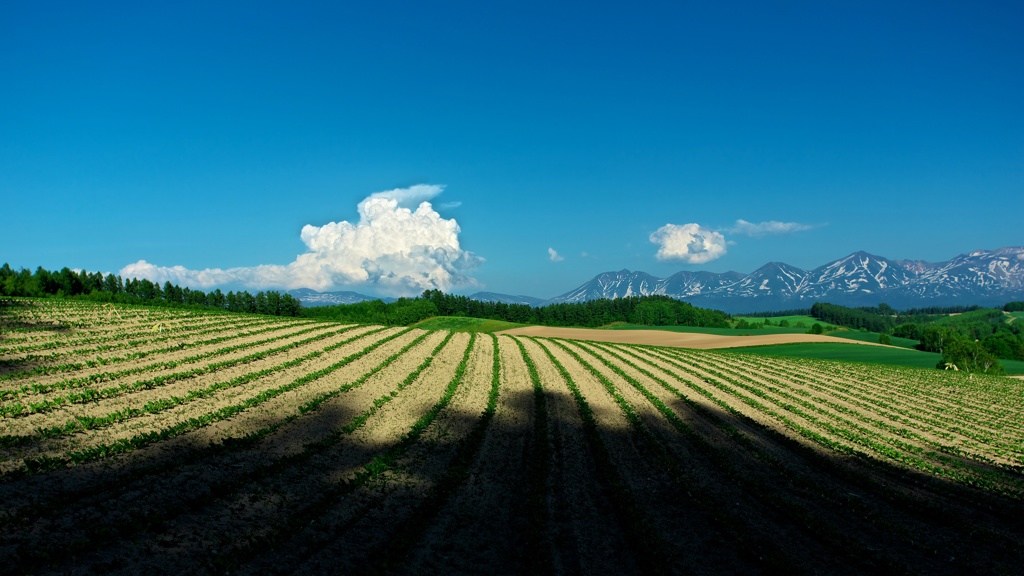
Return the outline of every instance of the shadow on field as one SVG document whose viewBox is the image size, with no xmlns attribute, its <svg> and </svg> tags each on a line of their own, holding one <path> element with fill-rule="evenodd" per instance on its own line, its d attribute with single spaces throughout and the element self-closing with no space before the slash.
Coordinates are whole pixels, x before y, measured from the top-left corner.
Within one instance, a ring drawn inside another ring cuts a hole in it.
<svg viewBox="0 0 1024 576">
<path fill-rule="evenodd" d="M 30 302 L 0 299 L 0 347 L 10 346 L 12 341 L 11 337 L 12 333 L 48 332 L 60 334 L 71 334 L 71 326 L 51 321 L 27 320 L 13 314 L 19 309 L 32 307 Z M 31 355 L 23 355 L 16 352 L 6 353 L 0 351 L 0 376 L 12 373 L 34 369 L 44 363 L 32 359 Z"/>
<path fill-rule="evenodd" d="M 60 333 L 68 333 L 72 330 L 70 325 L 53 321 L 28 320 L 14 315 L 15 310 L 33 307 L 31 302 L 25 301 L 0 299 L 0 342 L 13 331 L 26 332 L 42 331 Z"/>
<path fill-rule="evenodd" d="M 269 414 L 229 420 L 197 432 L 88 464 L 0 481 L 0 563 L 13 573 L 47 572 L 288 573 L 298 569 L 338 573 L 649 573 L 652 568 L 666 573 L 805 572 L 846 573 L 1014 573 L 1024 564 L 1024 506 L 1021 501 L 876 461 L 830 455 L 778 431 L 708 405 L 699 410 L 679 400 L 667 405 L 686 425 L 683 429 L 650 419 L 641 432 L 626 426 L 587 428 L 580 419 L 576 402 L 564 387 L 548 385 L 540 413 L 527 383 L 515 383 L 514 390 L 503 390 L 492 419 L 481 415 L 482 408 L 443 411 L 422 437 L 375 445 L 338 430 L 368 407 L 349 405 L 344 396 L 292 421 Z M 587 398 L 595 414 L 614 416 L 618 408 L 605 398 Z M 231 440 L 209 443 L 220 428 L 233 430 Z M 415 418 L 404 417 L 401 428 L 408 431 Z M 1016 482 L 1021 474 L 1002 471 Z"/>
</svg>

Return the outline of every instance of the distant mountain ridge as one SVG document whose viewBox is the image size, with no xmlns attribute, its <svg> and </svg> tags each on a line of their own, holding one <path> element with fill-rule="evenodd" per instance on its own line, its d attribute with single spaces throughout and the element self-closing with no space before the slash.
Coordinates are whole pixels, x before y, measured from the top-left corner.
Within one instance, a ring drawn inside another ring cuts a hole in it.
<svg viewBox="0 0 1024 576">
<path fill-rule="evenodd" d="M 477 292 L 467 297 L 471 299 L 484 302 L 492 302 L 508 304 L 523 304 L 536 307 L 544 305 L 546 299 L 532 297 L 528 296 L 518 295 L 513 296 L 491 292 Z"/>
<path fill-rule="evenodd" d="M 666 278 L 659 278 L 642 271 L 619 270 L 602 273 L 574 289 L 550 299 L 486 292 L 475 293 L 468 298 L 480 301 L 539 306 L 561 303 L 651 295 L 663 295 L 683 300 L 700 307 L 717 309 L 732 313 L 808 308 L 815 302 L 823 301 L 848 306 L 876 305 L 883 302 L 900 309 L 931 306 L 972 305 L 1000 305 L 1006 302 L 1024 300 L 1024 247 L 1008 247 L 995 250 L 977 250 L 940 263 L 911 260 L 893 260 L 859 251 L 808 271 L 782 262 L 770 262 L 748 274 L 733 272 L 680 271 Z M 289 291 L 306 306 L 341 304 L 380 299 L 353 292 L 322 293 L 307 289 Z"/>
<path fill-rule="evenodd" d="M 808 271 L 780 262 L 770 262 L 749 274 L 697 272 L 683 271 L 662 280 L 640 271 L 605 272 L 577 288 L 550 300 L 545 303 L 578 302 L 600 298 L 619 298 L 634 295 L 663 295 L 684 300 L 701 307 L 721 309 L 728 312 L 781 310 L 807 307 L 819 301 L 851 306 L 874 305 L 884 302 L 898 308 L 964 304 L 993 305 L 1024 298 L 1024 247 L 1009 247 L 996 250 L 979 250 L 958 256 L 947 262 L 895 261 L 860 251 Z"/>
<path fill-rule="evenodd" d="M 307 288 L 299 288 L 287 292 L 287 293 L 300 300 L 304 306 L 310 307 L 349 304 L 373 300 L 381 300 L 387 302 L 393 301 L 395 298 L 382 298 L 370 296 L 351 291 L 321 292 Z"/>
</svg>

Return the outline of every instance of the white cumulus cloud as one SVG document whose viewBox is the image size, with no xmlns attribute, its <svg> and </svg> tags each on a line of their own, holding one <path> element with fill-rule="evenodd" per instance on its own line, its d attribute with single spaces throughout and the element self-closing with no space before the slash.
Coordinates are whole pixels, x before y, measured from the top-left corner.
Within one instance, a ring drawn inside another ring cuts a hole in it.
<svg viewBox="0 0 1024 576">
<path fill-rule="evenodd" d="M 122 269 L 121 277 L 147 278 L 160 283 L 165 281 L 203 289 L 236 283 L 253 289 L 306 287 L 325 291 L 341 286 L 370 286 L 382 293 L 394 295 L 412 295 L 429 288 L 447 291 L 461 286 L 474 285 L 476 281 L 467 274 L 468 270 L 482 263 L 483 259 L 461 248 L 458 238 L 460 227 L 454 219 L 443 219 L 428 201 L 443 192 L 443 186 L 421 184 L 372 194 L 358 204 L 359 221 L 352 223 L 347 221 L 331 222 L 321 226 L 307 225 L 301 229 L 301 238 L 308 249 L 289 264 L 221 269 L 190 270 L 181 266 L 160 267 L 141 260 Z"/>
<path fill-rule="evenodd" d="M 555 249 L 549 247 L 548 250 L 549 258 L 551 262 L 560 262 L 564 260 L 564 257 L 560 256 Z"/>
<path fill-rule="evenodd" d="M 716 259 L 726 254 L 726 240 L 722 234 L 694 223 L 690 223 L 682 225 L 667 224 L 650 234 L 649 238 L 651 242 L 660 246 L 656 255 L 657 260 L 677 260 L 694 264 L 705 263 Z"/>
<path fill-rule="evenodd" d="M 758 223 L 752 223 L 739 218 L 733 227 L 728 231 L 733 233 L 750 236 L 761 236 L 773 234 L 785 234 L 808 230 L 814 227 L 812 225 L 802 224 L 793 222 L 766 221 Z"/>
</svg>

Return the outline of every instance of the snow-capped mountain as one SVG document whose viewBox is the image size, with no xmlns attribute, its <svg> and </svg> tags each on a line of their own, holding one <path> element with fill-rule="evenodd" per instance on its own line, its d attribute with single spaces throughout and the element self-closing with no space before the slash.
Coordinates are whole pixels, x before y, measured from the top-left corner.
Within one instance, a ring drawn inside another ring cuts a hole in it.
<svg viewBox="0 0 1024 576">
<path fill-rule="evenodd" d="M 765 265 L 735 282 L 722 288 L 737 296 L 754 297 L 769 297 L 788 298 L 800 292 L 805 287 L 808 272 L 782 262 L 772 262 Z"/>
<path fill-rule="evenodd" d="M 490 292 L 478 292 L 468 296 L 469 299 L 484 302 L 491 302 L 509 304 L 524 304 L 530 306 L 541 306 L 546 302 L 544 299 L 520 295 L 509 295 Z"/>
<path fill-rule="evenodd" d="M 931 263 L 918 260 L 891 260 L 859 251 L 809 271 L 781 262 L 771 262 L 748 274 L 729 272 L 682 271 L 663 279 L 641 271 L 622 270 L 602 273 L 573 290 L 548 300 L 519 295 L 514 296 L 492 292 L 479 292 L 468 297 L 474 300 L 536 306 L 559 303 L 651 295 L 662 295 L 684 300 L 700 307 L 720 309 L 732 313 L 806 308 L 819 301 L 851 306 L 875 305 L 883 302 L 900 309 L 916 307 L 962 305 L 1000 305 L 1010 301 L 1024 301 L 1024 247 L 1011 247 L 995 250 L 978 250 L 941 263 Z M 307 289 L 289 291 L 306 306 L 334 305 L 378 299 L 353 292 L 322 293 Z"/>
<path fill-rule="evenodd" d="M 681 271 L 663 280 L 659 285 L 658 294 L 669 295 L 675 297 L 694 297 L 710 293 L 725 286 L 741 281 L 746 276 L 736 272 L 715 273 L 700 271 Z"/>
<path fill-rule="evenodd" d="M 1000 298 L 1006 295 L 1024 292 L 1024 248 L 1003 248 L 998 250 L 988 251 L 981 250 L 958 256 L 947 262 L 935 265 L 920 272 L 914 282 L 907 283 L 900 291 L 910 297 L 935 297 L 970 298 L 983 297 Z"/>
<path fill-rule="evenodd" d="M 799 292 L 799 297 L 817 299 L 834 294 L 876 294 L 891 288 L 905 285 L 915 278 L 914 274 L 893 261 L 863 252 L 857 252 L 846 257 L 817 268 L 806 275 L 806 284 Z"/>
<path fill-rule="evenodd" d="M 664 293 L 659 291 L 662 280 L 644 272 L 634 272 L 624 269 L 617 272 L 608 272 L 600 274 L 590 281 L 567 293 L 547 301 L 546 304 L 569 302 L 580 302 L 605 298 L 618 298 L 634 296 L 644 296 Z"/>
<path fill-rule="evenodd" d="M 1024 299 L 1024 246 L 989 251 L 980 250 L 959 256 L 947 262 L 895 261 L 863 252 L 857 252 L 809 271 L 779 262 L 771 262 L 749 274 L 697 272 L 680 272 L 662 280 L 643 272 L 622 271 L 603 273 L 583 285 L 547 302 L 578 302 L 600 298 L 618 298 L 633 295 L 660 294 L 681 299 L 702 307 L 715 308 L 731 312 L 806 308 L 818 301 L 854 306 L 873 305 L 884 302 L 898 308 L 956 305 L 994 305 Z"/>
<path fill-rule="evenodd" d="M 363 301 L 376 300 L 392 301 L 392 298 L 379 298 L 365 295 L 351 291 L 321 292 L 306 288 L 301 288 L 288 291 L 289 294 L 301 301 L 303 306 L 311 307 L 358 303 Z"/>
</svg>

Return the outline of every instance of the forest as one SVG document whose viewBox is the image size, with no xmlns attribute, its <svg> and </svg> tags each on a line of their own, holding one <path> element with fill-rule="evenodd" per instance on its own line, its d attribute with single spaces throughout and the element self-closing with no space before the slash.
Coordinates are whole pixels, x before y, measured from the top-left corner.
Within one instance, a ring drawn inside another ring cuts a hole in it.
<svg viewBox="0 0 1024 576">
<path fill-rule="evenodd" d="M 1024 325 L 1012 313 L 1024 310 L 1024 302 L 1009 302 L 1000 309 L 972 307 L 938 308 L 919 308 L 900 312 L 884 304 L 873 307 L 850 308 L 826 303 L 815 303 L 811 309 L 811 315 L 820 320 L 848 328 L 865 330 L 919 341 L 917 349 L 943 354 L 941 365 L 954 364 L 959 368 L 980 369 L 991 366 L 998 370 L 997 359 L 1024 360 Z"/>
<path fill-rule="evenodd" d="M 49 271 L 39 266 L 33 273 L 24 268 L 15 272 L 6 262 L 0 269 L 0 297 L 47 297 L 74 298 L 102 302 L 173 307 L 196 307 L 279 316 L 298 316 L 302 308 L 300 301 L 290 295 L 272 291 L 260 292 L 253 294 L 246 291 L 230 291 L 225 294 L 219 289 L 207 292 L 165 282 L 162 286 L 147 279 L 123 279 L 118 275 L 95 272 L 74 271 L 66 267 L 58 271 Z"/>
<path fill-rule="evenodd" d="M 594 300 L 577 303 L 563 303 L 534 308 L 528 305 L 477 301 L 464 296 L 446 294 L 438 290 L 427 290 L 418 298 L 401 298 L 388 304 L 377 300 L 343 305 L 303 308 L 302 316 L 349 322 L 377 323 L 388 325 L 406 325 L 435 316 L 460 316 L 550 326 L 598 327 L 616 322 L 624 322 L 655 326 L 683 326 L 729 328 L 731 317 L 723 312 L 698 308 L 685 302 L 662 296 L 650 296 Z"/>
</svg>

